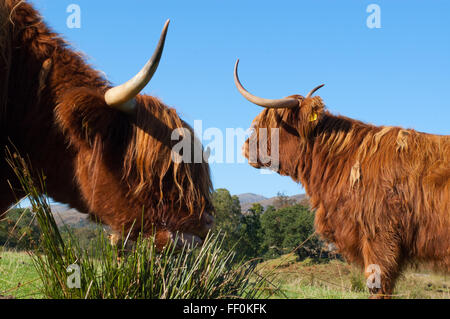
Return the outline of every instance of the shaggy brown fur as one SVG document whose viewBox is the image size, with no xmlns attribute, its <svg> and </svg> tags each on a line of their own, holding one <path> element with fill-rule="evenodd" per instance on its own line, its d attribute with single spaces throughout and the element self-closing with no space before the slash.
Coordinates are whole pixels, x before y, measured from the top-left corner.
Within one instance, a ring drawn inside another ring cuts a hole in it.
<svg viewBox="0 0 450 319">
<path fill-rule="evenodd" d="M 424 262 L 431 263 L 438 270 L 450 272 L 450 136 L 441 136 L 421 133 L 411 129 L 406 130 L 398 127 L 378 127 L 341 116 L 336 116 L 324 110 L 324 105 L 320 97 L 305 98 L 293 95 L 302 102 L 300 108 L 290 109 L 265 109 L 254 119 L 255 134 L 259 134 L 259 128 L 279 128 L 279 174 L 289 176 L 296 182 L 301 182 L 310 198 L 312 207 L 316 209 L 315 227 L 318 233 L 335 244 L 348 261 L 358 264 L 365 269 L 373 263 L 381 267 L 381 289 L 371 290 L 379 296 L 388 296 L 392 293 L 396 280 L 404 267 L 409 263 Z M 250 164 L 258 168 L 271 165 L 259 161 Z M 249 139 L 244 146 L 244 155 L 249 158 Z M 270 140 L 268 146 L 270 154 Z"/>
<path fill-rule="evenodd" d="M 135 238 L 142 224 L 147 235 L 155 230 L 161 243 L 177 231 L 187 232 L 203 237 L 211 226 L 212 218 L 209 214 L 213 210 L 210 196 L 212 189 L 209 167 L 206 162 L 196 164 L 174 163 L 171 159 L 171 133 L 173 129 L 185 127 L 192 131 L 190 127 L 179 118 L 175 110 L 168 107 L 154 97 L 142 95 L 137 97 L 137 113 L 133 116 L 128 116 L 106 105 L 103 94 L 111 85 L 58 35 L 50 31 L 36 11 L 27 2 L 16 0 L 1 0 L 0 8 L 0 106 L 5 106 L 0 114 L 1 120 L 1 144 L 2 150 L 11 141 L 21 154 L 30 158 L 34 170 L 46 174 L 47 193 L 56 200 L 67 204 L 83 212 L 89 213 L 119 232 L 132 230 L 131 239 Z M 0 166 L 0 173 L 3 178 L 0 184 L 0 208 L 2 212 L 15 201 L 7 182 L 8 178 L 18 188 L 7 164 L 3 160 Z"/>
</svg>

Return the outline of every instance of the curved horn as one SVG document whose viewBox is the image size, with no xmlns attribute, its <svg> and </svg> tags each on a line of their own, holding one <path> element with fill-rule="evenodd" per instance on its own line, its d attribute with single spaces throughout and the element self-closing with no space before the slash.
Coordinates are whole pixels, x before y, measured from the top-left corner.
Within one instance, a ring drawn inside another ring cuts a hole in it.
<svg viewBox="0 0 450 319">
<path fill-rule="evenodd" d="M 318 89 L 322 88 L 325 84 L 322 84 L 316 87 L 308 93 L 306 97 L 304 98 L 306 99 L 312 96 Z"/>
<path fill-rule="evenodd" d="M 136 105 L 135 98 L 144 87 L 149 83 L 158 66 L 163 50 L 168 27 L 171 20 L 167 20 L 162 31 L 158 44 L 152 56 L 138 74 L 136 74 L 133 78 L 118 86 L 108 89 L 105 94 L 105 100 L 108 105 L 127 113 L 132 113 L 134 110 Z"/>
<path fill-rule="evenodd" d="M 299 106 L 299 100 L 294 98 L 272 99 L 267 99 L 258 97 L 253 95 L 246 90 L 242 85 L 239 80 L 237 69 L 238 69 L 239 59 L 237 59 L 234 70 L 234 76 L 235 84 L 240 93 L 249 101 L 257 105 L 268 108 L 293 108 Z"/>
</svg>

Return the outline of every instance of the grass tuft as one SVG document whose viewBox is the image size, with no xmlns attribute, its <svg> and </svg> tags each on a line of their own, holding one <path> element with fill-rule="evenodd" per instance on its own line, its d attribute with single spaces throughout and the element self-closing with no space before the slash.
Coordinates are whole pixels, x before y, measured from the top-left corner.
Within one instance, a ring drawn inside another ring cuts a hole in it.
<svg viewBox="0 0 450 319">
<path fill-rule="evenodd" d="M 167 245 L 162 252 L 157 252 L 154 237 L 139 236 L 132 251 L 122 255 L 118 247 L 112 245 L 106 240 L 104 232 L 99 231 L 95 244 L 88 248 L 82 248 L 75 235 L 64 240 L 55 222 L 45 191 L 45 178 L 39 177 L 36 184 L 36 177 L 40 174 L 33 174 L 25 160 L 16 153 L 12 154 L 7 150 L 7 159 L 28 197 L 42 234 L 39 250 L 31 252 L 31 257 L 42 284 L 41 289 L 44 297 L 62 299 L 71 298 L 93 298 L 97 299 L 110 298 L 130 299 L 149 298 L 193 298 L 197 299 L 210 298 L 260 298 L 267 284 L 266 279 L 255 273 L 255 263 L 234 263 L 235 252 L 223 250 L 223 236 L 219 234 L 208 236 L 201 247 L 184 246 L 180 251 L 176 251 L 174 245 Z"/>
</svg>

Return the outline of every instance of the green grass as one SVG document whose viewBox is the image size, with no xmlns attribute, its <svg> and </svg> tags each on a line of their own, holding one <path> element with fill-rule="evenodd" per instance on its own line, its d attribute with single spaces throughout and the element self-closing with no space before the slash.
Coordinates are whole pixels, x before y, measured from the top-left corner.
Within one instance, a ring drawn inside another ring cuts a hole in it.
<svg viewBox="0 0 450 319">
<path fill-rule="evenodd" d="M 269 260 L 258 265 L 258 273 L 271 273 L 271 279 L 275 285 L 279 285 L 279 290 L 271 298 L 308 298 L 331 299 L 351 299 L 368 298 L 369 294 L 365 286 L 365 280 L 363 274 L 357 269 L 339 260 L 333 260 L 328 263 L 318 264 L 313 264 L 309 262 L 298 262 L 292 254 L 289 254 L 276 259 Z M 435 274 L 425 270 L 410 270 L 406 271 L 397 283 L 393 298 L 438 299 L 450 299 L 450 277 L 443 275 Z"/>
<path fill-rule="evenodd" d="M 322 264 L 314 264 L 297 262 L 293 256 L 286 255 L 280 258 L 267 261 L 258 265 L 258 271 L 264 273 L 271 273 L 270 279 L 272 285 L 266 283 L 265 290 L 273 294 L 271 298 L 283 299 L 287 298 L 292 299 L 306 298 L 311 299 L 353 299 L 368 298 L 369 294 L 364 287 L 364 278 L 358 270 L 345 263 L 338 261 Z M 33 266 L 33 261 L 27 253 L 11 251 L 0 252 L 0 295 L 11 295 L 17 298 L 45 298 L 44 294 L 40 292 L 43 288 L 43 284 L 36 270 Z M 436 299 L 450 299 L 450 277 L 425 271 L 418 271 L 408 270 L 399 280 L 395 293 L 395 298 Z M 279 292 L 273 287 L 280 286 Z M 268 293 L 262 297 L 269 297 Z M 361 292 L 361 283 L 364 288 Z"/>
<path fill-rule="evenodd" d="M 12 296 L 16 298 L 42 298 L 43 294 L 41 293 L 42 283 L 36 270 L 33 265 L 33 262 L 30 256 L 26 252 L 4 251 L 0 251 L 0 296 Z"/>
<path fill-rule="evenodd" d="M 135 249 L 119 257 L 117 247 L 112 246 L 103 239 L 103 234 L 99 234 L 95 254 L 80 249 L 72 243 L 75 238 L 64 243 L 64 247 L 43 242 L 40 252 L 27 252 L 5 251 L 0 252 L 0 296 L 11 296 L 15 298 L 110 298 L 119 299 L 164 298 L 174 299 L 183 298 L 258 298 L 262 292 L 259 288 L 265 280 L 253 275 L 254 266 L 240 263 L 233 263 L 234 253 L 221 248 L 223 237 L 219 234 L 209 236 L 200 248 L 186 247 L 178 252 L 169 245 L 163 251 L 158 253 L 152 237 L 137 240 Z M 78 264 L 81 269 L 81 287 L 69 289 L 67 281 L 69 274 L 66 269 L 70 264 Z"/>
<path fill-rule="evenodd" d="M 153 238 L 139 239 L 136 243 L 136 247 L 125 255 L 118 257 L 117 249 L 106 242 L 102 241 L 101 254 L 91 256 L 86 252 L 82 252 L 67 244 L 61 255 L 56 256 L 51 251 L 44 255 L 33 255 L 33 260 L 43 283 L 43 294 L 49 298 L 83 298 L 106 299 L 130 299 L 153 298 L 181 299 L 190 298 L 200 299 L 211 298 L 256 298 L 260 295 L 258 288 L 263 281 L 252 280 L 253 266 L 243 264 L 233 264 L 234 253 L 221 250 L 222 241 L 219 236 L 214 235 L 207 238 L 201 247 L 196 249 L 189 247 L 177 251 L 169 245 L 161 252 L 157 252 Z M 80 266 L 81 286 L 77 288 L 70 288 L 67 283 L 68 275 L 66 269 L 69 264 L 76 264 Z"/>
<path fill-rule="evenodd" d="M 186 245 L 179 250 L 173 243 L 167 244 L 162 251 L 157 251 L 155 238 L 151 236 L 145 237 L 141 234 L 134 244 L 134 249 L 123 253 L 122 247 L 111 245 L 105 237 L 105 233 L 100 231 L 90 248 L 83 248 L 78 237 L 72 235 L 64 239 L 55 222 L 45 191 L 45 178 L 33 179 L 34 175 L 25 161 L 16 154 L 8 153 L 8 162 L 13 169 L 31 205 L 29 213 L 33 212 L 41 233 L 41 238 L 37 251 L 31 251 L 28 260 L 21 254 L 12 255 L 4 253 L 5 268 L 4 273 L 6 287 L 0 293 L 4 295 L 14 292 L 16 297 L 26 297 L 32 295 L 49 298 L 66 299 L 79 298 L 112 299 L 166 298 L 170 299 L 241 298 L 259 298 L 262 292 L 260 287 L 265 284 L 265 279 L 254 274 L 255 263 L 234 262 L 235 252 L 223 249 L 224 236 L 220 234 L 209 234 L 200 247 Z M 30 284 L 28 291 L 18 290 L 24 281 Z M 73 265 L 79 270 L 73 273 L 68 270 Z M 21 266 L 34 267 L 34 272 Z M 32 288 L 31 283 L 35 283 L 37 290 Z M 77 287 L 71 287 L 75 281 Z"/>
<path fill-rule="evenodd" d="M 17 157 L 13 157 L 15 171 L 29 197 L 34 212 L 43 236 L 39 251 L 27 253 L 8 251 L 0 251 L 0 295 L 11 295 L 17 298 L 194 298 L 311 298 L 330 299 L 365 298 L 369 297 L 362 274 L 351 266 L 338 260 L 326 263 L 316 264 L 309 260 L 297 262 L 294 255 L 290 254 L 261 263 L 255 268 L 254 264 L 233 263 L 235 252 L 222 249 L 222 239 L 219 235 L 209 236 L 201 248 L 184 247 L 180 252 L 169 245 L 161 252 L 157 252 L 152 237 L 138 239 L 134 250 L 118 259 L 118 250 L 107 242 L 100 232 L 94 251 L 81 248 L 75 235 L 68 239 L 63 239 L 57 227 L 43 191 L 38 191 L 24 162 Z M 447 277 L 429 272 L 408 270 L 398 282 L 394 298 L 450 298 L 450 283 Z M 75 263 L 81 267 L 81 288 L 70 289 L 67 285 L 67 267 Z M 45 189 L 43 182 L 39 189 Z"/>
</svg>

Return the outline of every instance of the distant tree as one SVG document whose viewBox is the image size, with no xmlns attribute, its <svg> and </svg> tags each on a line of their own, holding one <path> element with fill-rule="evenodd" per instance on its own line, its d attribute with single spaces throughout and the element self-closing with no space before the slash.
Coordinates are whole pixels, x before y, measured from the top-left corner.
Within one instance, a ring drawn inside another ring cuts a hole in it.
<svg viewBox="0 0 450 319">
<path fill-rule="evenodd" d="M 240 236 L 239 231 L 239 227 L 241 219 L 241 209 L 239 199 L 237 196 L 231 196 L 228 190 L 223 188 L 221 189 L 216 189 L 213 194 L 213 203 L 215 210 L 215 223 L 214 230 L 215 232 L 220 231 L 226 234 L 226 241 L 225 239 L 224 247 L 231 249 L 237 242 Z"/>
<path fill-rule="evenodd" d="M 264 212 L 264 207 L 259 203 L 253 203 L 252 206 L 248 210 L 251 214 L 259 216 Z"/>
<path fill-rule="evenodd" d="M 270 258 L 274 258 L 286 253 L 294 251 L 301 261 L 307 257 L 317 260 L 327 256 L 322 250 L 323 243 L 314 233 L 314 213 L 304 206 L 296 204 L 297 205 L 287 206 L 277 210 L 273 207 L 269 207 L 261 217 L 261 222 L 263 233 L 263 246 L 265 249 L 265 257 Z"/>
<path fill-rule="evenodd" d="M 264 251 L 267 258 L 274 258 L 280 256 L 283 252 L 283 243 L 284 235 L 282 232 L 282 217 L 273 206 L 268 206 L 265 212 L 261 216 L 261 223 L 263 235 L 262 247 L 261 251 Z"/>
<path fill-rule="evenodd" d="M 277 195 L 276 199 L 274 201 L 274 207 L 277 209 L 283 208 L 291 206 L 295 204 L 295 200 L 291 198 L 285 194 L 281 192 L 278 192 Z"/>
<path fill-rule="evenodd" d="M 237 255 L 237 259 L 249 259 L 257 257 L 274 258 L 293 251 L 301 261 L 307 257 L 317 260 L 328 255 L 322 251 L 323 242 L 314 234 L 314 213 L 306 206 L 298 204 L 292 205 L 295 201 L 280 192 L 273 206 L 268 206 L 265 210 L 261 204 L 254 204 L 246 213 L 242 214 L 238 196 L 232 196 L 227 189 L 217 189 L 213 195 L 213 203 L 216 210 L 216 223 L 214 231 L 226 232 L 225 247 L 229 249 L 233 248 Z"/>
<path fill-rule="evenodd" d="M 0 246 L 8 248 L 12 248 L 20 250 L 27 250 L 36 248 L 39 242 L 40 236 L 40 232 L 32 212 L 26 208 L 13 208 L 5 215 L 0 220 Z"/>
<path fill-rule="evenodd" d="M 239 228 L 239 240 L 237 248 L 238 255 L 242 258 L 249 259 L 253 258 L 260 257 L 264 252 L 262 247 L 263 235 L 260 217 L 264 210 L 263 206 L 258 203 L 254 203 L 250 209 L 248 209 L 247 213 L 242 215 Z"/>
<path fill-rule="evenodd" d="M 304 207 L 299 205 L 296 205 L 288 207 L 282 208 L 276 212 L 282 216 L 282 227 L 284 235 L 283 245 L 286 249 L 291 250 L 297 247 L 309 238 L 314 232 L 314 214 L 310 211 Z"/>
</svg>

